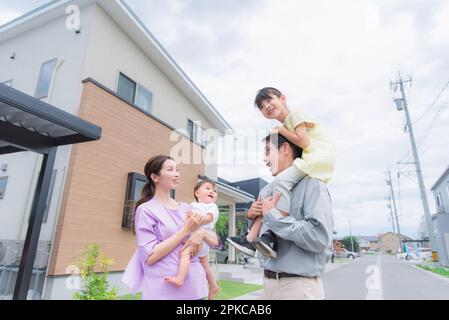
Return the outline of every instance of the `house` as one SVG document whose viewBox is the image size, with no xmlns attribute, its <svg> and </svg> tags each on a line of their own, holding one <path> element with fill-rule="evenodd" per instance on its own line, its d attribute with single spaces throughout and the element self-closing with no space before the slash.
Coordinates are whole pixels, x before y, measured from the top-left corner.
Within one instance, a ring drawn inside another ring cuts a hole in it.
<svg viewBox="0 0 449 320">
<path fill-rule="evenodd" d="M 436 239 L 436 243 L 440 262 L 445 266 L 449 266 L 449 166 L 448 166 L 430 189 L 433 192 L 435 201 L 436 213 L 431 217 Z M 427 236 L 425 219 L 423 219 L 420 229 L 422 235 Z"/>
<path fill-rule="evenodd" d="M 386 232 L 388 233 L 381 234 L 378 236 L 379 242 L 379 249 L 380 249 L 382 253 L 391 253 L 393 254 L 401 250 L 397 234 L 392 232 Z M 411 241 L 412 239 L 406 236 L 402 235 L 400 235 L 401 243 L 401 248 L 403 247 L 402 243 L 404 242 L 402 241 Z"/>
<path fill-rule="evenodd" d="M 106 256 L 114 259 L 110 281 L 119 287 L 119 293 L 125 293 L 127 289 L 120 285 L 121 276 L 136 247 L 135 239 L 131 232 L 129 216 L 132 202 L 137 199 L 145 179 L 142 169 L 150 157 L 159 154 L 169 154 L 182 144 L 182 156 L 187 158 L 179 166 L 183 181 L 174 195 L 178 201 L 193 201 L 193 187 L 201 175 L 218 181 L 216 161 L 204 161 L 204 155 L 232 128 L 123 0 L 56 0 L 42 6 L 0 27 L 0 81 L 103 128 L 102 139 L 91 145 L 63 146 L 58 148 L 36 260 L 40 271 L 44 270 L 45 277 L 36 278 L 34 290 L 44 299 L 70 299 L 77 289 L 66 285 L 76 269 L 73 265 L 88 243 L 97 242 Z M 0 242 L 4 243 L 7 251 L 0 265 L 13 265 L 19 261 L 28 223 L 28 218 L 42 157 L 30 152 L 0 156 Z M 235 232 L 236 203 L 253 201 L 251 195 L 221 183 L 218 187 L 219 196 L 217 205 L 228 207 L 230 234 Z M 9 296 L 5 281 L 14 281 L 15 274 L 0 277 L 0 295 Z"/>
<path fill-rule="evenodd" d="M 379 240 L 378 240 L 377 236 L 360 236 L 358 238 L 360 246 L 361 249 L 366 250 L 370 250 L 374 251 L 378 250 L 378 244 Z"/>
<path fill-rule="evenodd" d="M 232 185 L 236 188 L 245 192 L 252 195 L 253 199 L 257 199 L 259 195 L 261 190 L 269 183 L 261 178 L 254 178 L 233 182 L 234 183 L 228 182 L 227 183 Z M 236 209 L 236 215 L 239 216 L 246 217 L 247 212 L 252 203 L 251 201 L 247 203 L 241 203 L 237 204 Z M 246 232 L 249 227 L 247 218 L 245 219 L 246 229 L 242 232 Z"/>
</svg>

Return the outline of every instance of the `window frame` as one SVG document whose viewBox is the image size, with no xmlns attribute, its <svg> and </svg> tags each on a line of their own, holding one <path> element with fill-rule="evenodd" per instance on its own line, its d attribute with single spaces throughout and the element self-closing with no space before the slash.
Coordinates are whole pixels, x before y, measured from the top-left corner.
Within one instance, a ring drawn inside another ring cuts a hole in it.
<svg viewBox="0 0 449 320">
<path fill-rule="evenodd" d="M 436 196 L 437 212 L 440 213 L 443 211 L 442 204 L 441 194 L 442 193 L 438 192 L 437 191 Z"/>
<path fill-rule="evenodd" d="M 188 119 L 187 122 L 187 130 L 190 140 L 195 143 L 201 146 L 202 147 L 206 147 L 207 145 L 207 130 L 203 127 L 197 123 L 190 119 Z M 201 135 L 199 138 L 199 134 Z"/>
<path fill-rule="evenodd" d="M 140 174 L 135 172 L 128 173 L 126 189 L 122 220 L 122 228 L 127 229 L 132 229 L 132 216 L 135 209 L 135 202 L 138 200 L 133 200 L 141 197 L 139 192 L 139 197 L 135 197 L 136 193 L 136 182 L 140 181 L 145 183 L 149 182 L 145 175 Z M 171 190 L 170 194 L 174 200 L 176 195 L 176 190 Z"/>
<path fill-rule="evenodd" d="M 34 97 L 41 100 L 42 99 L 48 98 L 52 89 L 55 74 L 58 60 L 57 58 L 54 58 L 47 61 L 44 61 L 41 65 L 40 69 L 37 83 L 35 91 Z M 42 79 L 42 72 L 45 65 L 50 63 L 54 63 L 54 64 L 49 81 L 48 85 L 48 89 L 45 95 L 38 95 L 38 93 L 39 85 Z"/>
<path fill-rule="evenodd" d="M 141 109 L 148 113 L 152 114 L 153 106 L 153 99 L 154 95 L 152 91 L 148 90 L 146 87 L 139 83 L 138 82 L 136 86 L 135 99 L 134 104 Z M 151 99 L 150 110 L 147 110 L 137 104 L 137 101 L 140 91 L 141 90 L 145 91 L 151 95 Z"/>
<path fill-rule="evenodd" d="M 121 98 L 129 103 L 135 104 L 136 95 L 137 87 L 137 82 L 132 79 L 122 72 L 119 72 L 118 75 L 116 90 L 117 95 Z M 134 83 L 133 97 L 132 101 L 130 101 L 124 97 L 119 94 L 119 89 L 120 81 L 121 77 L 125 78 L 131 82 Z"/>
<path fill-rule="evenodd" d="M 136 185 L 137 181 L 146 182 L 147 184 L 148 180 L 145 175 L 140 174 L 135 172 L 128 173 L 126 190 L 125 195 L 125 199 L 123 211 L 122 222 L 122 228 L 128 229 L 132 229 L 132 215 L 134 210 L 135 200 Z"/>
<path fill-rule="evenodd" d="M 153 110 L 154 103 L 154 99 L 155 95 L 153 91 L 150 90 L 145 86 L 139 82 L 135 81 L 131 77 L 127 76 L 124 72 L 118 71 L 118 74 L 116 84 L 116 88 L 115 92 L 117 95 L 119 97 L 128 103 L 131 104 L 146 113 L 151 115 Z M 135 84 L 134 90 L 133 93 L 133 99 L 134 100 L 130 101 L 124 97 L 122 97 L 119 93 L 119 88 L 120 80 L 121 76 L 122 76 L 128 80 Z M 137 104 L 137 101 L 140 90 L 141 90 L 145 91 L 151 95 L 151 101 L 150 110 L 147 110 Z"/>
</svg>

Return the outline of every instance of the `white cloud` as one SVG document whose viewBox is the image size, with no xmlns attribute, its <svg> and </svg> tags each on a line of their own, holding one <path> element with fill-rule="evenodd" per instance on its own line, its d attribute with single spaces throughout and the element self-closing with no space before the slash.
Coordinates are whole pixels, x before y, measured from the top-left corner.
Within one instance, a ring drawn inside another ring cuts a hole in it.
<svg viewBox="0 0 449 320">
<path fill-rule="evenodd" d="M 351 218 L 354 232 L 373 234 L 391 229 L 384 197 L 388 193 L 382 174 L 389 168 L 395 170 L 398 162 L 410 148 L 408 137 L 402 130 L 405 114 L 396 112 L 390 95 L 389 82 L 395 78 L 398 70 L 415 78 L 413 89 L 407 90 L 413 115 L 418 115 L 426 108 L 448 79 L 444 67 L 447 53 L 439 50 L 447 40 L 447 5 L 441 10 L 443 1 L 389 1 L 380 3 L 376 1 L 313 1 L 284 0 L 280 2 L 267 1 L 249 2 L 244 6 L 235 5 L 233 10 L 222 9 L 216 1 L 206 8 L 193 1 L 174 1 L 185 5 L 174 10 L 162 4 L 153 16 L 142 4 L 132 0 L 137 9 L 141 9 L 147 23 L 201 89 L 235 128 L 271 128 L 274 124 L 263 118 L 251 105 L 257 89 L 267 85 L 279 87 L 287 96 L 290 106 L 304 108 L 326 125 L 335 138 L 338 149 L 338 167 L 334 178 L 329 186 L 334 199 L 337 231 L 347 232 L 347 218 Z M 443 146 L 449 144 L 449 134 L 441 122 L 421 148 L 425 148 L 421 158 L 428 188 L 449 162 Z M 417 185 L 401 179 L 401 231 L 414 236 L 422 212 Z M 268 174 L 261 162 L 260 166 L 222 166 L 218 173 L 232 181 Z M 421 133 L 419 125 L 416 130 L 418 137 Z M 429 192 L 429 202 L 434 202 Z M 423 120 L 424 127 L 429 119 Z"/>
</svg>

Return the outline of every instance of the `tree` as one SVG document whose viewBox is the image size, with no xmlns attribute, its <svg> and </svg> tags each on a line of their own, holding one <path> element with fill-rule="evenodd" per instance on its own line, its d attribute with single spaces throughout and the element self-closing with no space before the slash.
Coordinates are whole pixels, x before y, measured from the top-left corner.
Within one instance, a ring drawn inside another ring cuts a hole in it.
<svg viewBox="0 0 449 320">
<path fill-rule="evenodd" d="M 223 244 L 224 246 L 226 243 L 226 239 L 228 235 L 229 231 L 229 216 L 226 214 L 221 214 L 220 213 L 219 218 L 215 226 L 215 230 L 218 236 Z"/>
<path fill-rule="evenodd" d="M 346 236 L 340 241 L 342 245 L 342 247 L 350 251 L 352 251 L 351 236 Z M 354 246 L 354 251 L 357 252 L 359 251 L 360 245 L 358 239 L 353 236 L 352 237 L 352 238 Z"/>
</svg>

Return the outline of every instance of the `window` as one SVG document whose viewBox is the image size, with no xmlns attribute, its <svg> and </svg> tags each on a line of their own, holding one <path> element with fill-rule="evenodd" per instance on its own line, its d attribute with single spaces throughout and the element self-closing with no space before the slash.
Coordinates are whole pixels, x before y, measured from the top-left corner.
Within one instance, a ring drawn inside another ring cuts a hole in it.
<svg viewBox="0 0 449 320">
<path fill-rule="evenodd" d="M 196 136 L 196 125 L 190 120 L 188 120 L 187 130 L 189 135 L 189 138 L 193 141 Z"/>
<path fill-rule="evenodd" d="M 130 103 L 134 104 L 135 98 L 136 84 L 137 83 L 132 80 L 124 75 L 124 74 L 120 73 L 119 75 L 119 79 L 117 89 L 117 94 L 122 98 Z"/>
<path fill-rule="evenodd" d="M 140 200 L 143 187 L 148 183 L 147 177 L 138 173 L 129 173 L 128 176 L 125 200 L 124 210 L 122 220 L 122 228 L 131 229 L 133 221 L 132 220 L 133 214 L 135 209 L 135 205 L 138 200 Z M 176 195 L 175 190 L 171 190 L 170 195 L 174 200 Z"/>
<path fill-rule="evenodd" d="M 13 86 L 13 80 L 12 79 L 4 82 L 2 83 L 11 87 Z"/>
<path fill-rule="evenodd" d="M 440 212 L 442 211 L 441 196 L 440 192 L 439 194 L 438 192 L 436 195 L 437 209 L 437 211 Z"/>
<path fill-rule="evenodd" d="M 207 133 L 205 129 L 200 126 L 196 123 L 195 124 L 192 120 L 188 120 L 187 130 L 189 135 L 189 138 L 196 143 L 199 144 L 204 147 L 207 143 Z"/>
<path fill-rule="evenodd" d="M 152 112 L 153 93 L 140 84 L 138 84 L 134 81 L 128 77 L 121 73 L 119 73 L 119 79 L 117 89 L 117 94 L 122 98 L 128 102 L 132 104 L 137 106 L 148 113 Z"/>
<path fill-rule="evenodd" d="M 132 218 L 134 210 L 135 203 L 140 199 L 142 190 L 148 180 L 145 176 L 137 173 L 129 173 L 128 178 L 125 198 L 124 213 L 123 211 L 122 226 L 124 228 L 132 228 Z"/>
<path fill-rule="evenodd" d="M 3 199 L 5 194 L 7 183 L 8 177 L 0 177 L 0 199 Z"/>
<path fill-rule="evenodd" d="M 45 62 L 42 64 L 40 72 L 37 86 L 35 96 L 36 98 L 41 99 L 48 97 L 49 92 L 51 84 L 53 77 L 54 71 L 56 64 L 57 59 L 52 59 L 52 60 Z"/>
<path fill-rule="evenodd" d="M 137 91 L 135 104 L 146 112 L 151 113 L 152 109 L 152 102 L 153 94 L 148 90 L 139 84 L 138 87 Z"/>
</svg>

